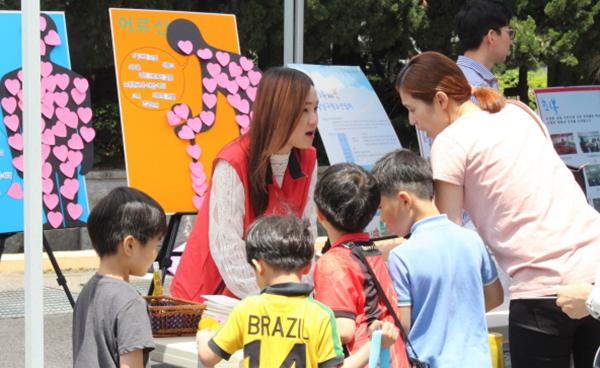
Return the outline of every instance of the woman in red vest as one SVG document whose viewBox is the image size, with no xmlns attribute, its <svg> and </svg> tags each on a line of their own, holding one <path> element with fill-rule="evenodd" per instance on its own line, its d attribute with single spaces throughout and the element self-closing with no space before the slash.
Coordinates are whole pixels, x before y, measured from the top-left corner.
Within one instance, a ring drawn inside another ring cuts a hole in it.
<svg viewBox="0 0 600 368">
<path fill-rule="evenodd" d="M 263 74 L 253 106 L 253 117 L 249 132 L 226 145 L 215 158 L 210 188 L 200 209 L 170 289 L 173 296 L 189 300 L 199 300 L 202 294 L 224 294 L 241 298 L 260 291 L 256 283 L 254 272 L 246 260 L 244 240 L 247 228 L 260 215 L 291 213 L 310 220 L 312 230 L 316 235 L 316 219 L 313 196 L 317 173 L 316 152 L 312 145 L 318 122 L 317 112 L 318 100 L 312 81 L 306 74 L 295 69 L 279 67 L 268 70 Z"/>
</svg>

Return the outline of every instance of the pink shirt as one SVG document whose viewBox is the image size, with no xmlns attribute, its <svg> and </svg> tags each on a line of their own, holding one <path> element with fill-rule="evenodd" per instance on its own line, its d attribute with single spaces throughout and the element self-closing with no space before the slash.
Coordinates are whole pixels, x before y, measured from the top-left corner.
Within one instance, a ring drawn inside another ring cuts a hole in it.
<svg viewBox="0 0 600 368">
<path fill-rule="evenodd" d="M 573 177 L 533 119 L 519 107 L 509 104 L 501 111 L 493 115 L 483 111 L 469 114 L 458 119 L 437 136 L 431 149 L 431 161 L 434 179 L 462 186 L 464 190 L 464 208 L 469 214 L 480 235 L 492 251 L 499 264 L 512 278 L 510 290 L 511 299 L 530 298 L 554 294 L 557 286 L 575 282 L 592 282 L 597 268 L 600 264 L 600 215 L 588 204 L 584 195 Z"/>
</svg>

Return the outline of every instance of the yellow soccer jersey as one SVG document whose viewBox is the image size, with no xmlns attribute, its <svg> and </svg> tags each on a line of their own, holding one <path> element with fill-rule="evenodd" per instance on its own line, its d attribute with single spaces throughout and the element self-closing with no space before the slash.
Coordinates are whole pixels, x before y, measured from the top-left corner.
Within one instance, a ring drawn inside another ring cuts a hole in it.
<svg viewBox="0 0 600 368">
<path fill-rule="evenodd" d="M 309 297 L 312 287 L 306 284 L 294 283 L 284 283 L 269 286 L 259 295 L 245 298 L 236 306 L 223 326 L 209 342 L 209 347 L 218 355 L 226 360 L 236 351 L 243 348 L 244 356 L 244 368 L 317 368 L 336 367 L 342 364 L 344 357 L 333 313 L 329 308 Z"/>
</svg>

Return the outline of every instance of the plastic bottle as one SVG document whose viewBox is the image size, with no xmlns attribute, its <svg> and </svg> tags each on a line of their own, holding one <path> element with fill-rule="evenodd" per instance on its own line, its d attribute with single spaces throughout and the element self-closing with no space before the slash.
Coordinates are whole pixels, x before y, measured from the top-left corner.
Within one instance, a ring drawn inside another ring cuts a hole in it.
<svg viewBox="0 0 600 368">
<path fill-rule="evenodd" d="M 154 285 L 152 295 L 155 296 L 162 296 L 163 294 L 163 286 L 161 278 L 161 274 L 158 262 L 154 262 L 153 265 L 153 283 Z"/>
</svg>

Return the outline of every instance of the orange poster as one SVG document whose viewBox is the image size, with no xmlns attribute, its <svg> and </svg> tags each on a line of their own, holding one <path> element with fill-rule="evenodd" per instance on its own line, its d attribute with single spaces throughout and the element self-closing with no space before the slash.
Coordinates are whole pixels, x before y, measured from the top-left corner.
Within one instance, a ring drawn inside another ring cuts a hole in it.
<svg viewBox="0 0 600 368">
<path fill-rule="evenodd" d="M 234 15 L 126 9 L 110 9 L 111 25 L 128 182 L 130 186 L 143 190 L 157 200 L 168 213 L 198 210 L 206 192 L 213 160 L 222 146 L 248 130 L 252 104 L 261 75 L 252 60 L 240 55 L 235 19 Z"/>
</svg>

